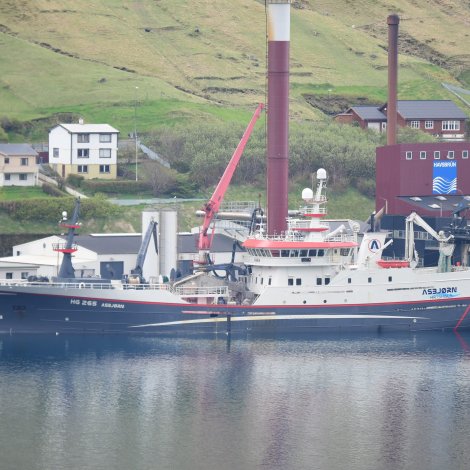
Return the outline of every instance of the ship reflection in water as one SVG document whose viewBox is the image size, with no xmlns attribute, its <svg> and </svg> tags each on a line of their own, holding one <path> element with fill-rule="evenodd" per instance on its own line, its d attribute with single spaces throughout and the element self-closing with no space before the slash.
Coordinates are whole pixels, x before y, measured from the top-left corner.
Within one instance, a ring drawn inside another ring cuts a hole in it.
<svg viewBox="0 0 470 470">
<path fill-rule="evenodd" d="M 49 469 L 257 469 L 467 469 L 468 438 L 470 427 L 470 334 L 420 333 L 372 336 L 316 336 L 308 338 L 251 338 L 228 341 L 222 337 L 204 339 L 95 336 L 0 336 L 0 468 Z"/>
</svg>

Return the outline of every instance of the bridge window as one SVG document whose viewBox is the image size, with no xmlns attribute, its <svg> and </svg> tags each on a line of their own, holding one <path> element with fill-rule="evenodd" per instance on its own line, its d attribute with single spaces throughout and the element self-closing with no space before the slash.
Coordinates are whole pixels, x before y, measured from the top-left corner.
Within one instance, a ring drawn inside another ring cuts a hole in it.
<svg viewBox="0 0 470 470">
<path fill-rule="evenodd" d="M 297 251 L 299 250 L 291 250 L 290 253 L 290 257 L 298 257 L 299 252 Z"/>
<path fill-rule="evenodd" d="M 343 256 L 349 256 L 350 252 L 350 249 L 348 248 L 344 248 L 340 249 L 340 255 Z"/>
<path fill-rule="evenodd" d="M 388 278 L 388 282 L 392 282 L 392 276 L 389 276 Z"/>
<path fill-rule="evenodd" d="M 288 250 L 281 250 L 281 256 L 284 257 L 289 257 L 290 253 L 290 251 Z"/>
<path fill-rule="evenodd" d="M 279 250 L 271 250 L 271 256 L 274 257 L 279 257 L 280 255 L 280 254 Z"/>
<path fill-rule="evenodd" d="M 440 151 L 434 151 L 434 159 L 438 160 L 439 158 L 440 160 Z"/>
<path fill-rule="evenodd" d="M 319 248 L 318 253 L 319 258 L 320 256 L 324 256 L 325 254 L 325 250 L 321 249 L 320 250 Z"/>
<path fill-rule="evenodd" d="M 308 255 L 308 250 L 300 250 L 300 257 L 307 257 Z"/>
<path fill-rule="evenodd" d="M 308 256 L 313 257 L 317 256 L 317 250 L 315 249 L 310 249 L 308 252 Z"/>
</svg>

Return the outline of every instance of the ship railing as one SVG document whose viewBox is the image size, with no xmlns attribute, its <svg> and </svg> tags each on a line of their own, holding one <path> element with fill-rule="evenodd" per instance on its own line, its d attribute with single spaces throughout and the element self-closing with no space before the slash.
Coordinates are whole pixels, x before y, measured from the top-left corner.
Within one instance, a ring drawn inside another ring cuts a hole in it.
<svg viewBox="0 0 470 470">
<path fill-rule="evenodd" d="M 263 233 L 262 234 L 258 233 L 255 236 L 256 239 L 271 241 L 304 241 L 304 234 L 292 231 L 286 231 L 288 232 L 283 232 L 279 235 L 270 235 Z"/>
<path fill-rule="evenodd" d="M 304 229 L 310 228 L 311 224 L 311 220 L 307 219 L 288 219 L 288 226 L 289 230 L 293 230 Z M 330 227 L 328 223 L 324 222 L 320 222 L 322 223 L 318 226 L 325 229 L 325 231 L 329 230 Z"/>
<path fill-rule="evenodd" d="M 179 295 L 182 297 L 229 297 L 229 291 L 228 286 L 181 286 L 173 289 L 175 294 Z"/>
<path fill-rule="evenodd" d="M 340 234 L 330 237 L 326 236 L 324 241 L 333 242 L 356 242 L 355 236 L 350 234 Z"/>
<path fill-rule="evenodd" d="M 327 209 L 326 207 L 322 207 L 316 206 L 315 207 L 309 206 L 304 206 L 299 209 L 299 210 L 302 215 L 311 214 L 319 214 L 326 215 L 327 213 Z"/>
<path fill-rule="evenodd" d="M 29 281 L 20 279 L 15 279 L 11 280 L 0 280 L 0 286 L 31 286 L 48 288 L 81 289 L 108 290 L 124 289 L 125 290 L 163 290 L 172 291 L 171 285 L 167 283 L 147 284 L 136 284 L 116 282 L 88 282 L 84 281 L 70 282 L 62 282 L 58 281 L 54 282 Z"/>
</svg>

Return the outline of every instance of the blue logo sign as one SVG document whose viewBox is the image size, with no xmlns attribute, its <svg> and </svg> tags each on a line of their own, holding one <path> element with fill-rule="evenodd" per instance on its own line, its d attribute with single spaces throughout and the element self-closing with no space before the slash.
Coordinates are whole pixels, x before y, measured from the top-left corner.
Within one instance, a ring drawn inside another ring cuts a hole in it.
<svg viewBox="0 0 470 470">
<path fill-rule="evenodd" d="M 457 162 L 453 161 L 444 161 L 440 162 L 434 162 L 433 169 L 433 194 L 455 194 L 457 191 Z"/>
</svg>

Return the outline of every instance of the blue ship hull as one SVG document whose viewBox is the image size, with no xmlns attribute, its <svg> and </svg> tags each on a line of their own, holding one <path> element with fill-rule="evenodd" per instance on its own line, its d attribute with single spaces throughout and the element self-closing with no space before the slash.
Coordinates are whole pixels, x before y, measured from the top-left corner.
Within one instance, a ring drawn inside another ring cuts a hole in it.
<svg viewBox="0 0 470 470">
<path fill-rule="evenodd" d="M 66 333 L 185 334 L 242 333 L 251 332 L 282 333 L 322 331 L 415 331 L 426 330 L 463 329 L 470 328 L 470 298 L 444 299 L 420 302 L 347 305 L 309 306 L 262 306 L 179 304 L 118 300 L 32 293 L 17 294 L 0 288 L 0 332 L 9 334 L 24 333 Z"/>
</svg>

